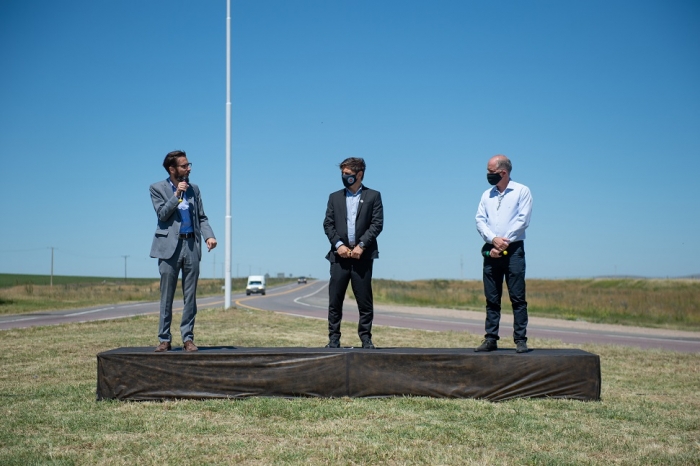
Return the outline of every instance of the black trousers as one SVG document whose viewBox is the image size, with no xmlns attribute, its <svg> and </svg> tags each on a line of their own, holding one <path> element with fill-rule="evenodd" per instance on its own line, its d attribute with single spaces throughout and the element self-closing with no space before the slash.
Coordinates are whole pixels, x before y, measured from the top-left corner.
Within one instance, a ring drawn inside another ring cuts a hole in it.
<svg viewBox="0 0 700 466">
<path fill-rule="evenodd" d="M 483 274 L 484 291 L 486 299 L 486 320 L 485 324 L 486 338 L 498 340 L 499 325 L 501 314 L 501 302 L 504 278 L 507 285 L 514 316 L 514 326 L 513 337 L 515 341 L 527 341 L 526 332 L 528 320 L 526 296 L 525 275 L 526 268 L 524 243 L 520 241 L 512 243 L 508 248 L 506 256 L 499 258 L 484 257 Z M 491 249 L 492 245 L 485 245 L 484 250 Z"/>
<path fill-rule="evenodd" d="M 363 260 L 336 258 L 336 262 L 332 262 L 330 266 L 329 299 L 328 321 L 329 339 L 334 340 L 339 340 L 341 335 L 340 329 L 341 325 L 344 298 L 349 283 L 350 283 L 357 302 L 359 313 L 358 335 L 362 341 L 372 338 L 371 332 L 373 317 L 373 297 L 371 283 L 372 278 L 373 260 L 369 259 Z"/>
</svg>

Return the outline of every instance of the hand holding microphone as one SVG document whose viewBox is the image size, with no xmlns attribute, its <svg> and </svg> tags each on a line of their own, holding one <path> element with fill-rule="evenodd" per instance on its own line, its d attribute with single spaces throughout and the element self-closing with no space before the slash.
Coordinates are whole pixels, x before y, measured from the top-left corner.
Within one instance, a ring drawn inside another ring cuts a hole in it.
<svg viewBox="0 0 700 466">
<path fill-rule="evenodd" d="M 180 176 L 179 181 L 177 188 L 178 193 L 179 191 L 178 199 L 179 197 L 179 203 L 183 201 L 184 192 L 185 193 L 189 186 L 189 178 L 187 177 L 181 177 Z"/>
<path fill-rule="evenodd" d="M 501 258 L 508 255 L 507 247 L 508 248 L 511 242 L 507 239 L 502 237 L 493 237 L 492 247 L 489 247 L 489 244 L 484 245 L 484 248 L 482 248 L 482 255 L 487 258 Z"/>
</svg>

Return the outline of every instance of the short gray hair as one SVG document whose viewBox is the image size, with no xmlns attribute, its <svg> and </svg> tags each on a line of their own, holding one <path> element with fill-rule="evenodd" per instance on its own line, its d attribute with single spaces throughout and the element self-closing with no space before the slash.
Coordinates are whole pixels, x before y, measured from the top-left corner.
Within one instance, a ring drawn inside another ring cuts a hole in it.
<svg viewBox="0 0 700 466">
<path fill-rule="evenodd" d="M 512 164 L 510 160 L 505 156 L 504 155 L 500 155 L 498 156 L 497 157 L 497 170 L 503 170 L 508 171 L 509 175 L 512 170 Z"/>
</svg>

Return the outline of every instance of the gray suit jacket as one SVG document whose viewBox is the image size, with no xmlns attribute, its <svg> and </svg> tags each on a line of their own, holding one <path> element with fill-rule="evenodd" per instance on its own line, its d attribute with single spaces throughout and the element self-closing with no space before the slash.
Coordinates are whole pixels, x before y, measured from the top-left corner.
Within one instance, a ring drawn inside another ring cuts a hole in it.
<svg viewBox="0 0 700 466">
<path fill-rule="evenodd" d="M 178 244 L 181 219 L 178 208 L 179 200 L 175 195 L 169 180 L 165 180 L 150 185 L 150 195 L 158 220 L 157 228 L 153 239 L 150 256 L 161 259 L 169 259 L 173 256 Z M 202 239 L 216 238 L 209 224 L 208 219 L 204 211 L 200 191 L 197 185 L 190 184 L 186 194 L 190 207 L 190 213 L 195 234 L 198 256 L 201 261 L 201 245 Z"/>
</svg>

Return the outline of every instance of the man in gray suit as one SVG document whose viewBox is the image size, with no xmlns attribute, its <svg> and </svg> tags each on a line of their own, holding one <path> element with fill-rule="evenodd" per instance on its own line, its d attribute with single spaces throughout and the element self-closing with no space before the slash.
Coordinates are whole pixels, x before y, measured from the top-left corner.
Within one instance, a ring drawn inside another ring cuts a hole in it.
<svg viewBox="0 0 700 466">
<path fill-rule="evenodd" d="M 159 259 L 160 285 L 161 298 L 158 337 L 160 342 L 155 351 L 162 352 L 171 350 L 171 338 L 170 327 L 172 319 L 172 305 L 180 270 L 182 270 L 182 281 L 184 305 L 180 329 L 184 351 L 198 351 L 193 341 L 194 337 L 193 330 L 197 311 L 196 294 L 201 256 L 201 243 L 203 238 L 209 251 L 217 246 L 217 242 L 203 208 L 199 187 L 188 183 L 192 165 L 188 160 L 185 151 L 173 151 L 166 155 L 163 165 L 170 177 L 150 186 L 150 195 L 158 220 L 157 228 L 153 240 L 150 256 Z"/>
</svg>

